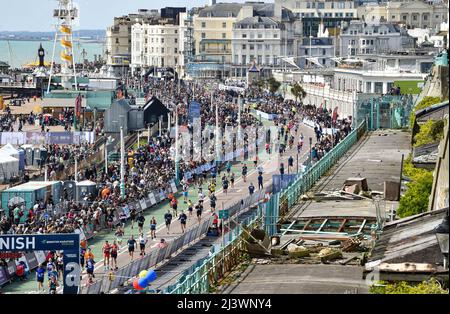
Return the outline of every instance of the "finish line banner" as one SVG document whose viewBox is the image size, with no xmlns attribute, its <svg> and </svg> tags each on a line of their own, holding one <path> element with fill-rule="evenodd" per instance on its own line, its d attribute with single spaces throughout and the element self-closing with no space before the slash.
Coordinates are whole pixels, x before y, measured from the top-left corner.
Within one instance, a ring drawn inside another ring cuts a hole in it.
<svg viewBox="0 0 450 314">
<path fill-rule="evenodd" d="M 22 145 L 26 144 L 37 145 L 49 145 L 53 144 L 64 145 L 70 145 L 93 144 L 95 141 L 95 132 L 0 132 L 0 144 L 5 145 L 9 143 L 13 145 Z"/>
<path fill-rule="evenodd" d="M 63 251 L 63 264 L 64 262 L 63 279 L 64 284 L 63 291 L 64 294 L 77 294 L 80 283 L 80 276 L 81 272 L 80 263 L 80 234 L 70 234 L 20 235 L 0 235 L 0 253 L 11 252 L 11 253 L 18 252 L 43 251 Z"/>
</svg>

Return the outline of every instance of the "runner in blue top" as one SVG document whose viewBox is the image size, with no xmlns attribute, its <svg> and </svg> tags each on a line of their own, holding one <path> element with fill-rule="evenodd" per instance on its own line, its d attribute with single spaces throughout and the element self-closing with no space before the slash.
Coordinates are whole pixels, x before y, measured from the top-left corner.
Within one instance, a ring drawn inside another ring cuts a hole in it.
<svg viewBox="0 0 450 314">
<path fill-rule="evenodd" d="M 43 286 L 44 279 L 45 275 L 45 269 L 43 265 L 41 263 L 36 271 L 36 278 L 38 285 L 38 291 L 41 290 L 45 290 Z"/>
<path fill-rule="evenodd" d="M 228 161 L 226 165 L 226 170 L 228 174 L 231 172 L 232 165 L 230 161 Z"/>
<path fill-rule="evenodd" d="M 89 283 L 91 283 L 93 282 L 93 278 L 95 278 L 94 273 L 94 266 L 95 264 L 93 259 L 91 258 L 89 258 L 86 264 L 86 269 L 89 279 Z"/>
</svg>

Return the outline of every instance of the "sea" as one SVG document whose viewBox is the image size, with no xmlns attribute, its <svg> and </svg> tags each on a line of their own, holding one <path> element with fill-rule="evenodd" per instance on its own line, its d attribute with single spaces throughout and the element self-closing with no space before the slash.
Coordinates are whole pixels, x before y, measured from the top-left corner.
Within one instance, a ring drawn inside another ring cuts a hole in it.
<svg viewBox="0 0 450 314">
<path fill-rule="evenodd" d="M 45 51 L 45 61 L 50 62 L 52 57 L 54 42 L 52 41 L 28 41 L 0 40 L 0 61 L 3 61 L 7 63 L 13 68 L 20 68 L 24 65 L 38 60 L 38 50 L 41 43 Z M 90 61 L 94 61 L 94 56 L 97 55 L 104 56 L 105 44 L 98 42 L 74 42 L 74 54 L 76 63 L 81 63 L 82 59 L 82 51 L 85 50 L 86 54 L 86 59 Z M 55 61 L 60 64 L 60 58 L 59 56 L 62 49 L 59 43 L 56 44 Z"/>
</svg>

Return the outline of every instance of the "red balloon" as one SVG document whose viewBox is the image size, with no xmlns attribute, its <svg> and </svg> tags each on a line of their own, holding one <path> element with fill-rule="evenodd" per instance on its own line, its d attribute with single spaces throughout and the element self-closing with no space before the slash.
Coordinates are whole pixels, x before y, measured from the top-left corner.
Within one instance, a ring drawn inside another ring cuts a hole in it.
<svg viewBox="0 0 450 314">
<path fill-rule="evenodd" d="M 139 286 L 138 281 L 138 279 L 135 279 L 133 282 L 133 286 L 135 290 L 140 290 L 138 291 L 144 290 L 143 288 Z"/>
</svg>

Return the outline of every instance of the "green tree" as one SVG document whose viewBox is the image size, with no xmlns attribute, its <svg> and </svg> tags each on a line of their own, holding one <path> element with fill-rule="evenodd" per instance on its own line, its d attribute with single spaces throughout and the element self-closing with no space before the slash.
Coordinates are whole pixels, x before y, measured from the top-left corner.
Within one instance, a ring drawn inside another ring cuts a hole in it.
<svg viewBox="0 0 450 314">
<path fill-rule="evenodd" d="M 401 282 L 391 283 L 380 281 L 378 286 L 372 286 L 369 291 L 373 294 L 447 294 L 449 293 L 448 289 L 443 289 L 440 283 L 435 279 L 433 278 L 428 281 L 424 281 L 418 284 L 414 284 L 408 283 L 404 281 Z"/>
<path fill-rule="evenodd" d="M 301 100 L 305 98 L 306 97 L 306 93 L 301 85 L 297 82 L 291 86 L 291 91 L 295 98 L 296 102 L 300 99 Z"/>
<path fill-rule="evenodd" d="M 414 147 L 416 147 L 427 144 L 439 141 L 443 138 L 443 134 L 444 130 L 445 122 L 444 120 L 432 121 L 434 120 L 429 120 L 420 126 L 420 130 L 414 137 Z"/>
<path fill-rule="evenodd" d="M 278 90 L 281 85 L 282 84 L 273 77 L 270 77 L 267 82 L 269 91 L 273 94 L 278 91 Z"/>
<path fill-rule="evenodd" d="M 431 171 L 427 171 L 423 172 L 421 171 L 414 175 L 414 180 L 406 184 L 408 188 L 405 194 L 401 197 L 398 210 L 397 211 L 397 215 L 401 218 L 407 217 L 413 215 L 419 214 L 427 210 L 433 182 L 433 175 Z"/>
<path fill-rule="evenodd" d="M 410 124 L 411 130 L 414 126 L 415 122 L 415 112 L 419 110 L 424 109 L 440 102 L 442 98 L 438 97 L 426 96 L 417 104 L 411 112 L 410 120 Z"/>
</svg>

